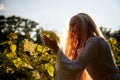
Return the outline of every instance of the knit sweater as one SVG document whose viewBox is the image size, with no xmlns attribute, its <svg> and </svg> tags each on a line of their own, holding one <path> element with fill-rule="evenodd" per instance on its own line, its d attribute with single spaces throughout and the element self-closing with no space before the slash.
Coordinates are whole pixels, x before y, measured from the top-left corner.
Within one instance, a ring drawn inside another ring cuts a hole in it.
<svg viewBox="0 0 120 80">
<path fill-rule="evenodd" d="M 57 56 L 56 71 L 55 80 L 79 80 L 81 75 L 85 68 L 93 80 L 120 80 L 120 76 L 118 72 L 118 69 L 115 63 L 113 58 L 111 49 L 107 41 L 102 38 L 98 37 L 90 37 L 86 42 L 85 48 L 84 49 L 80 54 L 79 58 L 75 59 L 76 60 L 71 60 L 66 57 L 61 49 L 59 49 Z"/>
</svg>

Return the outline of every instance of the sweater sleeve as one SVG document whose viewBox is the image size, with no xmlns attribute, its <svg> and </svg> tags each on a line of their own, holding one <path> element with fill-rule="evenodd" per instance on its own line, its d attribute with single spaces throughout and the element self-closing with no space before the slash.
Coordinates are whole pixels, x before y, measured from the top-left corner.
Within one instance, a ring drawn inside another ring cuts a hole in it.
<svg viewBox="0 0 120 80">
<path fill-rule="evenodd" d="M 97 58 L 98 57 L 99 49 L 99 38 L 95 37 L 92 37 L 88 39 L 86 43 L 85 47 L 81 54 L 79 58 L 73 61 L 69 60 L 61 51 L 59 52 L 58 53 L 60 60 L 61 65 L 65 68 L 66 71 L 79 72 L 80 76 L 81 75 L 86 66 L 93 60 Z"/>
</svg>

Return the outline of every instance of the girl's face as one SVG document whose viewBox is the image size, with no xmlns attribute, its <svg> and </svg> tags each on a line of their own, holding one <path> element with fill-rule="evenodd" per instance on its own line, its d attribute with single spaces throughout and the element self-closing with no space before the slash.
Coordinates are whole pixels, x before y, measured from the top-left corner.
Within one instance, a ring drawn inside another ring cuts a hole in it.
<svg viewBox="0 0 120 80">
<path fill-rule="evenodd" d="M 82 33 L 81 28 L 82 24 L 81 21 L 80 21 L 77 19 L 75 19 L 73 18 L 70 23 L 70 25 L 69 30 L 72 35 L 76 38 L 78 39 L 79 37 L 80 39 L 81 31 Z"/>
<path fill-rule="evenodd" d="M 75 16 L 76 17 L 71 18 L 70 25 L 69 26 L 69 30 L 72 35 L 76 38 L 77 38 L 77 39 L 81 37 L 82 34 L 80 33 L 84 32 L 80 30 L 84 30 L 82 28 L 83 24 L 81 19 Z"/>
</svg>

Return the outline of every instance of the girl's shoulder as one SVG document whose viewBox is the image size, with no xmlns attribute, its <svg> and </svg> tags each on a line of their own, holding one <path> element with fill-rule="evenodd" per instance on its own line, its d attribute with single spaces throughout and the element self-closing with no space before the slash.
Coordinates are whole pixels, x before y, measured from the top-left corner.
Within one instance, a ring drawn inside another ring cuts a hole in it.
<svg viewBox="0 0 120 80">
<path fill-rule="evenodd" d="M 108 41 L 104 38 L 96 36 L 88 38 L 88 41 L 87 39 L 86 44 L 90 43 L 98 45 L 104 47 L 110 47 L 110 45 Z"/>
<path fill-rule="evenodd" d="M 104 38 L 96 36 L 91 36 L 93 37 L 89 37 L 88 40 L 106 40 Z"/>
<path fill-rule="evenodd" d="M 91 41 L 91 42 L 95 41 L 106 40 L 104 38 L 96 36 L 91 36 L 93 37 L 89 37 L 87 41 L 87 42 Z"/>
<path fill-rule="evenodd" d="M 90 36 L 86 42 L 87 43 L 85 44 L 90 43 L 100 44 L 103 43 L 101 44 L 108 43 L 107 40 L 101 37 L 95 36 L 91 37 Z"/>
</svg>

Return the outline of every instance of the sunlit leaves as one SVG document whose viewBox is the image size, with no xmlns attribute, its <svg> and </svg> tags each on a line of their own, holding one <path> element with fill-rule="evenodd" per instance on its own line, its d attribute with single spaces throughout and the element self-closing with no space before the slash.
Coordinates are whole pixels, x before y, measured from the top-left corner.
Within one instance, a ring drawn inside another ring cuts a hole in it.
<svg viewBox="0 0 120 80">
<path fill-rule="evenodd" d="M 29 55 L 28 57 L 26 54 L 22 54 L 21 57 L 22 61 L 25 61 L 23 62 L 29 63 L 30 61 Z"/>
<path fill-rule="evenodd" d="M 16 56 L 16 52 L 9 52 L 11 53 L 7 53 L 6 56 L 10 59 L 14 58 Z"/>
<path fill-rule="evenodd" d="M 15 67 L 17 68 L 21 67 L 22 63 L 21 58 L 18 57 L 15 59 L 11 61 L 13 62 Z"/>
<path fill-rule="evenodd" d="M 120 46 L 115 38 L 113 38 L 109 40 L 109 42 L 111 46 L 113 53 L 113 55 L 117 64 L 117 66 L 120 66 Z"/>
<path fill-rule="evenodd" d="M 40 43 L 38 44 L 37 42 L 30 38 L 30 32 L 34 31 L 32 30 L 36 31 L 35 26 L 36 28 L 37 23 L 33 21 L 19 17 L 14 16 L 10 16 L 12 17 L 4 18 L 3 21 L 4 21 L 2 25 L 2 30 L 1 28 L 2 33 L 6 33 L 5 34 L 5 37 L 7 39 L 3 39 L 4 37 L 1 37 L 2 42 L 0 42 L 0 46 L 1 46 L 5 49 L 1 49 L 4 51 L 0 51 L 0 76 L 3 74 L 3 76 L 5 76 L 3 73 L 7 73 L 10 78 L 12 74 L 14 76 L 12 77 L 16 77 L 19 80 L 19 79 L 21 80 L 24 78 L 19 78 L 19 76 L 25 76 L 24 79 L 25 80 L 53 80 L 54 76 L 54 67 L 50 67 L 55 65 L 55 55 L 53 51 L 53 50 L 45 46 Z M 58 35 L 57 37 L 54 33 L 54 32 L 49 33 L 51 34 L 47 33 L 52 40 L 54 38 L 58 43 L 59 41 Z M 51 64 L 52 65 L 47 65 L 47 64 Z M 46 67 L 45 65 L 46 63 Z M 15 78 L 14 80 L 16 80 Z M 40 34 L 39 35 L 40 37 Z M 16 74 L 17 73 L 19 74 Z"/>
<path fill-rule="evenodd" d="M 109 40 L 111 42 L 109 43 L 113 43 L 110 45 L 116 45 L 117 44 L 117 40 L 114 38 L 113 38 Z"/>
<path fill-rule="evenodd" d="M 32 71 L 32 76 L 34 79 L 32 80 L 40 80 L 40 76 L 38 71 Z"/>
<path fill-rule="evenodd" d="M 25 62 L 27 62 L 22 66 L 29 68 L 31 68 L 37 70 L 39 73 L 39 75 L 43 74 L 40 79 L 43 79 L 43 75 L 44 77 L 51 76 L 47 78 L 53 77 L 54 73 L 55 72 L 50 72 L 54 70 L 53 68 L 55 67 L 52 67 L 56 64 L 54 63 L 55 59 L 55 53 L 54 55 L 53 50 L 47 47 L 42 45 L 36 44 L 26 39 L 25 39 L 23 43 L 24 47 L 23 45 L 23 54 L 21 55 L 21 59 Z M 32 47 L 33 49 L 33 45 L 37 45 L 35 46 L 34 47 L 34 48 L 32 52 L 32 55 L 28 55 L 26 54 L 30 54 L 31 50 Z M 45 67 L 45 64 L 49 64 L 48 63 L 52 65 L 46 65 Z M 46 70 L 47 72 L 49 75 L 46 75 Z M 27 67 L 26 65 L 27 63 Z"/>
<path fill-rule="evenodd" d="M 53 49 L 48 48 L 48 47 L 41 44 L 34 43 L 34 42 L 27 39 L 24 39 L 20 44 L 16 44 L 15 39 L 17 38 L 13 38 L 7 37 L 11 39 L 9 39 L 0 45 L 4 45 L 8 44 L 7 45 L 6 49 L 2 52 L 0 52 L 0 56 L 1 57 L 5 57 L 5 60 L 2 62 L 6 62 L 4 64 L 0 65 L 0 67 L 2 70 L 4 66 L 4 68 L 5 72 L 13 74 L 17 71 L 22 70 L 24 71 L 27 76 L 29 76 L 28 80 L 30 79 L 31 80 L 52 80 L 54 77 L 54 69 L 56 56 L 54 55 L 56 55 L 53 50 Z M 13 33 L 8 36 L 13 36 L 17 35 Z M 1 56 L 2 55 L 4 54 L 6 56 Z"/>
<path fill-rule="evenodd" d="M 7 37 L 8 39 L 13 40 L 17 39 L 17 35 L 15 33 L 11 32 Z"/>
<path fill-rule="evenodd" d="M 10 67 L 6 67 L 6 72 L 9 73 L 9 72 L 14 73 L 14 70 Z"/>
<path fill-rule="evenodd" d="M 10 47 L 11 52 L 15 52 L 17 47 L 15 44 L 11 44 Z"/>
<path fill-rule="evenodd" d="M 38 45 L 37 47 L 37 51 L 42 52 L 43 49 L 42 46 Z"/>
<path fill-rule="evenodd" d="M 32 56 L 35 51 L 37 44 L 35 44 L 32 42 L 28 41 L 28 39 L 25 39 L 23 45 L 24 43 L 23 48 L 24 46 L 24 51 L 26 51 L 30 52 L 30 56 L 31 54 Z"/>
<path fill-rule="evenodd" d="M 7 41 L 7 44 L 11 45 L 12 43 L 12 41 Z"/>
<path fill-rule="evenodd" d="M 53 65 L 49 64 L 51 63 L 46 63 L 48 64 L 45 64 L 45 68 L 48 72 L 51 77 L 55 76 L 54 75 L 54 69 Z"/>
<path fill-rule="evenodd" d="M 48 63 L 49 59 L 49 56 L 51 56 L 47 53 L 49 52 L 45 52 L 45 53 L 41 55 L 41 60 L 47 61 Z"/>
</svg>

